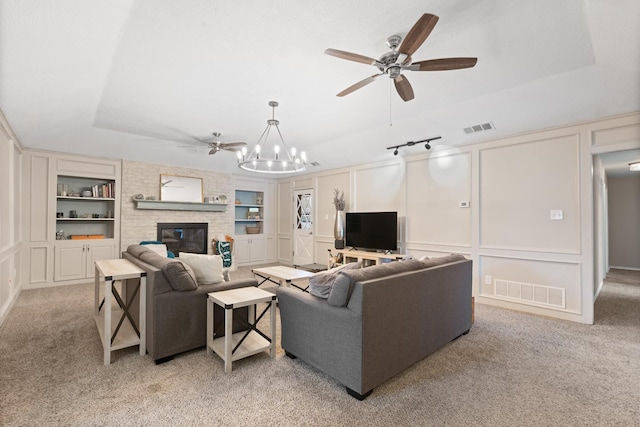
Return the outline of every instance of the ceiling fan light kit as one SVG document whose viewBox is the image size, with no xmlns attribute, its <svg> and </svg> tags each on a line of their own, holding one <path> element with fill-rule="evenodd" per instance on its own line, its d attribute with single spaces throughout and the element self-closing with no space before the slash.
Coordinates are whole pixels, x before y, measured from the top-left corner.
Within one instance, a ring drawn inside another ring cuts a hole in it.
<svg viewBox="0 0 640 427">
<path fill-rule="evenodd" d="M 378 59 L 335 49 L 326 49 L 325 54 L 352 61 L 375 66 L 381 72 L 356 83 L 336 95 L 342 97 L 373 82 L 379 76 L 386 75 L 393 80 L 398 94 L 406 102 L 414 99 L 414 93 L 411 85 L 402 71 L 435 71 L 460 69 L 474 67 L 478 59 L 470 57 L 432 59 L 423 61 L 413 62 L 411 57 L 431 33 L 439 19 L 437 16 L 425 13 L 414 25 L 403 40 L 400 35 L 392 35 L 387 40 L 387 45 L 392 50 L 384 54 Z"/>
<path fill-rule="evenodd" d="M 249 152 L 245 146 L 237 153 L 238 161 L 238 165 L 241 169 L 252 172 L 272 174 L 284 174 L 300 172 L 306 169 L 306 153 L 302 151 L 298 157 L 297 150 L 293 147 L 288 150 L 279 128 L 279 121 L 275 119 L 275 109 L 279 104 L 275 101 L 270 101 L 268 105 L 272 107 L 272 119 L 267 120 L 267 126 L 251 152 Z M 275 128 L 279 137 L 281 146 L 274 143 L 272 154 L 267 152 L 263 147 L 267 147 L 268 137 L 272 128 Z"/>
</svg>

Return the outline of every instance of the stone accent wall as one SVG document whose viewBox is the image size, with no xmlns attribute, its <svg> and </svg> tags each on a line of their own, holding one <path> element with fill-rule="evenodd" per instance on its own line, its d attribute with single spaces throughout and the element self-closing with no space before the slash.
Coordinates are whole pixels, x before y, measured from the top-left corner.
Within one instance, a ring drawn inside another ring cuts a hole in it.
<svg viewBox="0 0 640 427">
<path fill-rule="evenodd" d="M 212 171 L 123 160 L 122 165 L 121 218 L 121 247 L 123 251 L 130 245 L 146 240 L 156 240 L 156 223 L 161 222 L 208 222 L 209 253 L 212 253 L 211 241 L 216 235 L 227 234 L 233 235 L 234 229 L 234 204 L 235 197 L 233 186 L 233 178 L 231 174 Z M 204 196 L 226 195 L 229 205 L 225 212 L 174 211 L 166 210 L 137 210 L 132 199 L 135 194 L 141 194 L 145 196 L 153 196 L 160 201 L 160 174 L 168 174 L 203 178 L 203 184 Z"/>
</svg>

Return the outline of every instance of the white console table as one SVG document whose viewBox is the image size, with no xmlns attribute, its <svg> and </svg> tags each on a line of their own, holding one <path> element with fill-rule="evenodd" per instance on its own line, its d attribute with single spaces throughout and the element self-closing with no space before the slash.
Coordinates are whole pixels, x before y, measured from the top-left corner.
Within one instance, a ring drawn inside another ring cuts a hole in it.
<svg viewBox="0 0 640 427">
<path fill-rule="evenodd" d="M 354 262 L 362 262 L 365 267 L 365 261 L 371 261 L 377 265 L 382 263 L 401 259 L 407 255 L 401 254 L 377 252 L 362 251 L 356 250 L 343 249 L 335 251 L 339 254 L 342 254 L 343 258 L 343 264 Z"/>
<path fill-rule="evenodd" d="M 95 262 L 95 290 L 94 315 L 104 351 L 104 365 L 110 365 L 111 351 L 129 347 L 139 344 L 139 355 L 144 356 L 146 352 L 146 272 L 126 259 L 113 259 L 109 260 L 99 260 Z M 138 325 L 136 325 L 128 310 L 130 301 L 123 300 L 114 285 L 118 281 L 133 278 L 141 278 L 138 287 L 140 304 Z M 104 300 L 100 304 L 100 286 L 101 278 L 104 278 Z M 119 307 L 116 309 L 112 309 L 112 297 L 116 299 Z"/>
</svg>

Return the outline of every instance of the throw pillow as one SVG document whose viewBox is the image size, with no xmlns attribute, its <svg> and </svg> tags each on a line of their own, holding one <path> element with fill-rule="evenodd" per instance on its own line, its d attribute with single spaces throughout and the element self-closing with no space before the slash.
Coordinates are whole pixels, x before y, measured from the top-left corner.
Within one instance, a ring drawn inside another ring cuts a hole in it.
<svg viewBox="0 0 640 427">
<path fill-rule="evenodd" d="M 316 273 L 309 278 L 309 294 L 325 299 L 329 297 L 329 294 L 336 278 L 337 278 L 340 271 L 352 269 L 357 269 L 361 267 L 360 261 L 338 266 L 326 271 Z"/>
<path fill-rule="evenodd" d="M 164 257 L 168 257 L 167 245 L 163 244 L 147 244 L 146 247 L 158 254 Z"/>
<path fill-rule="evenodd" d="M 342 271 L 336 279 L 328 297 L 328 304 L 335 306 L 342 307 L 346 306 L 350 298 L 355 283 L 379 278 L 395 274 L 422 269 L 424 267 L 423 263 L 417 260 L 409 260 L 407 261 L 396 261 L 368 267 L 358 270 Z"/>
<path fill-rule="evenodd" d="M 223 265 L 221 256 L 217 255 L 212 255 L 196 254 L 181 252 L 179 258 L 193 269 L 198 285 L 211 284 L 219 283 L 224 281 L 223 270 Z"/>
<path fill-rule="evenodd" d="M 451 254 L 446 256 L 438 257 L 431 257 L 427 260 L 422 261 L 426 269 L 427 268 L 433 267 L 453 262 L 466 260 L 464 256 L 460 254 Z"/>
<path fill-rule="evenodd" d="M 177 260 L 176 261 L 172 261 L 164 265 L 161 269 L 167 278 L 172 288 L 176 291 L 188 291 L 197 289 L 198 286 L 194 272 L 188 265 L 181 261 Z"/>
</svg>

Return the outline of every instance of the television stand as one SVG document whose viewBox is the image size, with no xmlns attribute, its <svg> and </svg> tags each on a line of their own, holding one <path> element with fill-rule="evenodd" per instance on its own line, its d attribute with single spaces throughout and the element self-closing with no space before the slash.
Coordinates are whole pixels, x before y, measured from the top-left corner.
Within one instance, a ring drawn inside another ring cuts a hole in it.
<svg viewBox="0 0 640 427">
<path fill-rule="evenodd" d="M 347 249 L 336 250 L 337 254 L 342 254 L 342 263 L 345 264 L 353 262 L 362 262 L 363 266 L 376 265 L 391 261 L 399 260 L 406 256 L 405 254 L 399 254 L 376 252 Z"/>
</svg>

